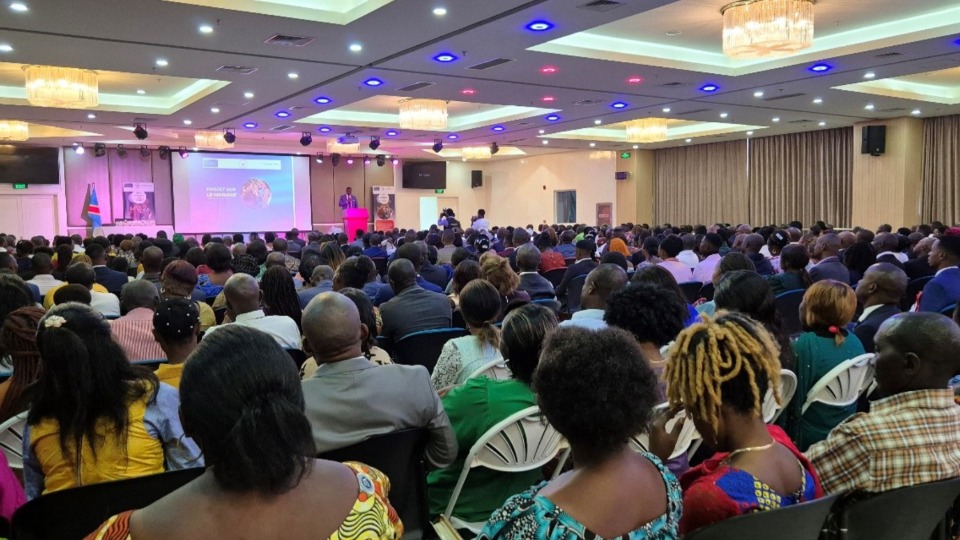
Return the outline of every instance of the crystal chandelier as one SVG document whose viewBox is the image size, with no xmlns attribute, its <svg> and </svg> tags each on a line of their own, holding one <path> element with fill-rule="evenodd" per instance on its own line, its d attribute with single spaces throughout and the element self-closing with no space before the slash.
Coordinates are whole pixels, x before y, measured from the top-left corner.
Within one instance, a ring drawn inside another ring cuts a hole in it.
<svg viewBox="0 0 960 540">
<path fill-rule="evenodd" d="M 434 99 L 404 99 L 399 102 L 399 124 L 402 129 L 443 130 L 447 128 L 448 111 L 446 101 Z"/>
<path fill-rule="evenodd" d="M 465 160 L 481 160 L 490 159 L 492 155 L 491 148 L 488 146 L 482 146 L 478 147 L 464 147 L 461 151 L 461 157 Z"/>
<path fill-rule="evenodd" d="M 22 121 L 4 120 L 0 120 L 0 141 L 25 141 L 29 139 L 29 133 L 28 124 Z"/>
<path fill-rule="evenodd" d="M 667 140 L 667 120 L 659 118 L 646 118 L 644 119 L 628 122 L 626 128 L 626 137 L 628 142 L 635 143 L 652 143 L 661 142 Z"/>
<path fill-rule="evenodd" d="M 36 106 L 78 109 L 95 107 L 99 104 L 98 93 L 98 74 L 93 71 L 71 68 L 49 66 L 32 65 L 24 67 L 26 94 L 30 104 Z"/>
<path fill-rule="evenodd" d="M 726 5 L 721 11 L 723 18 L 723 52 L 729 57 L 735 59 L 749 59 L 783 57 L 812 46 L 814 30 L 814 0 L 743 0 Z"/>
<path fill-rule="evenodd" d="M 195 134 L 195 145 L 200 148 L 213 149 L 229 149 L 234 147 L 234 144 L 229 143 L 225 140 L 222 132 L 216 131 L 197 131 Z"/>
</svg>

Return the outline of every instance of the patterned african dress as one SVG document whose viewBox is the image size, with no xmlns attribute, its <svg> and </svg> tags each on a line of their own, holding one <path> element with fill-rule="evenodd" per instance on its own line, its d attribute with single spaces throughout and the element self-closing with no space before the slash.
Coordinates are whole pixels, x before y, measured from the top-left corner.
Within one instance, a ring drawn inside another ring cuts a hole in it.
<svg viewBox="0 0 960 540">
<path fill-rule="evenodd" d="M 550 499 L 537 493 L 548 483 L 543 482 L 507 500 L 502 507 L 492 514 L 479 536 L 478 540 L 495 539 L 528 540 L 604 540 L 553 503 Z M 625 540 L 675 540 L 679 538 L 678 530 L 682 511 L 682 496 L 679 483 L 672 473 L 651 453 L 642 454 L 657 467 L 667 488 L 668 505 L 666 513 L 639 528 L 617 538 Z"/>
<path fill-rule="evenodd" d="M 389 479 L 378 470 L 357 462 L 344 462 L 356 473 L 359 489 L 359 494 L 348 516 L 329 540 L 351 540 L 355 539 L 372 540 L 399 540 L 403 534 L 403 526 L 397 514 L 387 498 L 390 488 Z M 134 540 L 129 531 L 130 519 L 134 509 L 111 517 L 94 532 L 87 536 L 85 540 Z"/>
<path fill-rule="evenodd" d="M 749 473 L 726 464 L 727 453 L 718 453 L 698 466 L 691 469 L 680 478 L 684 496 L 684 511 L 680 526 L 681 533 L 686 534 L 705 526 L 736 516 L 762 511 L 778 509 L 823 497 L 821 484 L 813 466 L 797 448 L 783 430 L 776 426 L 767 426 L 768 431 L 776 442 L 783 445 L 793 453 L 803 474 L 802 485 L 796 493 L 782 494 Z"/>
</svg>

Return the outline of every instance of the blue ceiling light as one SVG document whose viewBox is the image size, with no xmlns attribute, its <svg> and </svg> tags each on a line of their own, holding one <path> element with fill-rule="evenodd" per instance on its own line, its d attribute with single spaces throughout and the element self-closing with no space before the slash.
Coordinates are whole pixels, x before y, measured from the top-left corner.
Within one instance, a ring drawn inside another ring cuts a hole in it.
<svg viewBox="0 0 960 540">
<path fill-rule="evenodd" d="M 809 68 L 808 67 L 809 71 L 817 73 L 823 73 L 833 69 L 833 66 L 823 63 L 819 63 L 815 64 Z"/>
<path fill-rule="evenodd" d="M 328 97 L 322 96 L 321 97 L 317 97 L 314 101 L 319 104 L 323 105 L 328 104 L 332 102 L 332 99 Z"/>
<path fill-rule="evenodd" d="M 292 115 L 288 111 L 282 110 L 275 113 L 275 116 L 279 118 L 286 118 L 291 116 Z"/>
<path fill-rule="evenodd" d="M 707 84 L 699 88 L 701 91 L 711 93 L 709 92 L 714 92 L 718 90 L 719 86 L 715 84 Z"/>
<path fill-rule="evenodd" d="M 499 132 L 501 132 L 505 130 L 506 129 L 504 126 L 500 125 L 496 125 L 496 126 L 491 127 L 492 131 Z"/>
<path fill-rule="evenodd" d="M 325 126 L 318 128 L 318 131 L 323 133 L 327 133 L 332 131 L 332 128 Z"/>
<path fill-rule="evenodd" d="M 254 122 L 248 122 L 243 124 L 243 127 L 249 129 L 254 129 L 258 127 L 258 124 Z"/>
<path fill-rule="evenodd" d="M 371 87 L 377 87 L 383 85 L 384 83 L 383 81 L 377 78 L 370 78 L 366 80 L 365 79 L 364 84 Z"/>
<path fill-rule="evenodd" d="M 628 107 L 628 103 L 618 101 L 611 104 L 611 108 L 618 109 L 622 109 Z"/>
<path fill-rule="evenodd" d="M 385 132 L 386 137 L 387 136 L 391 136 L 390 137 L 396 136 L 400 133 L 398 131 L 394 130 L 389 130 Z"/>
<path fill-rule="evenodd" d="M 441 63 L 449 63 L 454 62 L 460 58 L 452 53 L 447 52 L 443 52 L 433 57 L 434 60 Z"/>
<path fill-rule="evenodd" d="M 460 137 L 459 136 L 455 134 L 451 134 L 446 137 L 450 140 L 456 140 Z"/>
<path fill-rule="evenodd" d="M 543 20 L 536 20 L 529 23 L 525 26 L 526 29 L 533 32 L 542 32 L 547 31 L 553 29 L 555 25 L 553 23 Z"/>
<path fill-rule="evenodd" d="M 561 119 L 560 115 L 552 114 L 547 116 L 544 118 L 548 121 L 553 122 L 560 120 Z"/>
</svg>

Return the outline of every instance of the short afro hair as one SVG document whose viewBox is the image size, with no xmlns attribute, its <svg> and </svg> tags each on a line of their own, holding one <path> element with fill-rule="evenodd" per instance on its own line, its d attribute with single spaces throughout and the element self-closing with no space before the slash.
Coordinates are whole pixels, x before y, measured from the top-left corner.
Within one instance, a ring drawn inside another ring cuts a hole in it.
<svg viewBox="0 0 960 540">
<path fill-rule="evenodd" d="M 641 343 L 652 343 L 659 347 L 669 344 L 684 329 L 686 321 L 690 315 L 687 305 L 681 302 L 673 292 L 650 283 L 634 282 L 611 296 L 604 319 L 608 324 L 628 331 Z"/>
<path fill-rule="evenodd" d="M 533 386 L 542 412 L 550 423 L 575 447 L 583 450 L 576 458 L 585 464 L 597 463 L 622 450 L 630 438 L 642 432 L 650 421 L 653 408 L 657 402 L 657 377 L 644 357 L 636 340 L 624 330 L 610 328 L 596 331 L 574 328 L 558 328 L 547 340 L 540 363 L 533 377 Z M 583 351 L 591 351 L 588 358 Z"/>
</svg>

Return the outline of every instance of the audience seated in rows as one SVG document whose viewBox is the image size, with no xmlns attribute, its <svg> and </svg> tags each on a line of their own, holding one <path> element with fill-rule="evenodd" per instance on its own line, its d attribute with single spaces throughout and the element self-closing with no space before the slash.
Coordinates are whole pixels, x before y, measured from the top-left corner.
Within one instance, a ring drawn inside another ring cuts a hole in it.
<svg viewBox="0 0 960 540">
<path fill-rule="evenodd" d="M 527 304 L 512 310 L 505 318 L 499 346 L 511 374 L 509 380 L 495 380 L 485 377 L 473 377 L 450 389 L 441 399 L 456 434 L 459 450 L 456 460 L 447 468 L 432 472 L 428 478 L 431 514 L 440 514 L 444 512 L 465 464 L 464 460 L 473 446 L 490 428 L 511 415 L 536 404 L 536 399 L 530 387 L 533 375 L 537 367 L 544 341 L 557 327 L 557 318 L 551 310 L 534 304 Z M 520 473 L 505 473 L 479 467 L 470 472 L 457 501 L 452 515 L 470 522 L 484 521 L 507 498 L 520 492 L 542 479 L 540 468 Z"/>
<path fill-rule="evenodd" d="M 179 397 L 175 389 L 159 382 L 151 371 L 130 364 L 120 347 L 111 338 L 110 326 L 90 307 L 74 303 L 55 306 L 40 321 L 37 339 L 41 358 L 41 373 L 31 405 L 23 438 L 25 488 L 29 498 L 75 486 L 163 472 L 165 466 L 174 469 L 203 465 L 199 449 L 192 439 L 185 437 L 178 415 Z"/>
<path fill-rule="evenodd" d="M 372 538 L 399 539 L 404 529 L 388 500 L 389 480 L 379 471 L 358 463 L 338 463 L 315 459 L 310 425 L 304 414 L 304 397 L 295 368 L 273 338 L 252 328 L 233 325 L 202 342 L 185 367 L 181 388 L 183 421 L 204 451 L 208 468 L 200 477 L 142 510 L 127 511 L 107 521 L 98 532 L 106 538 L 202 537 L 274 537 L 281 528 L 287 538 Z"/>
<path fill-rule="evenodd" d="M 547 538 L 561 531 L 564 539 L 621 538 L 663 540 L 676 538 L 681 514 L 681 491 L 677 480 L 654 455 L 634 453 L 628 445 L 629 438 L 643 431 L 651 417 L 655 403 L 656 375 L 644 360 L 638 345 L 630 335 L 619 329 L 592 331 L 581 328 L 561 328 L 547 339 L 539 365 L 533 376 L 533 387 L 542 413 L 550 424 L 569 442 L 576 467 L 549 482 L 542 482 L 510 498 L 490 516 L 479 538 Z M 590 369 L 584 369 L 584 351 L 591 351 Z"/>
<path fill-rule="evenodd" d="M 503 360 L 500 351 L 500 331 L 494 324 L 500 317 L 502 307 L 499 292 L 489 281 L 482 279 L 470 281 L 460 294 L 459 308 L 470 335 L 451 339 L 444 344 L 431 376 L 433 386 L 438 392 L 463 383 L 479 368 L 489 363 Z"/>
<path fill-rule="evenodd" d="M 316 451 L 320 453 L 352 445 L 373 436 L 409 428 L 427 428 L 430 432 L 426 456 L 434 467 L 444 467 L 452 463 L 457 453 L 457 443 L 447 415 L 424 367 L 391 364 L 380 366 L 368 360 L 363 353 L 363 343 L 368 339 L 369 330 L 361 321 L 356 305 L 340 293 L 328 292 L 320 295 L 311 301 L 304 313 L 304 351 L 312 355 L 319 366 L 311 378 L 303 381 L 303 390 L 306 402 L 306 413 L 311 425 Z M 408 261 L 395 261 L 394 265 L 405 264 L 413 268 Z M 445 307 L 450 306 L 441 295 Z"/>
<path fill-rule="evenodd" d="M 560 324 L 564 327 L 575 326 L 596 330 L 606 328 L 607 324 L 604 320 L 610 299 L 613 294 L 625 287 L 628 281 L 626 271 L 614 264 L 602 264 L 588 274 L 581 292 L 581 310 L 573 313 L 570 319 Z"/>
<path fill-rule="evenodd" d="M 391 287 L 398 295 L 380 306 L 383 327 L 381 334 L 388 342 L 393 343 L 412 333 L 433 329 L 450 327 L 452 320 L 452 310 L 449 301 L 444 295 L 426 290 L 417 284 L 417 275 L 413 263 L 407 259 L 401 258 L 390 264 L 388 275 Z"/>
<path fill-rule="evenodd" d="M 862 311 L 853 329 L 853 333 L 857 336 L 866 352 L 871 353 L 875 352 L 875 336 L 884 321 L 901 312 L 900 302 L 906 291 L 908 280 L 906 273 L 898 267 L 888 262 L 880 262 L 869 267 L 857 285 L 855 292 Z"/>
<path fill-rule="evenodd" d="M 209 328 L 204 334 L 204 338 L 230 325 L 250 326 L 268 334 L 284 349 L 300 349 L 301 333 L 295 321 L 286 315 L 267 315 L 262 307 L 262 298 L 263 294 L 255 278 L 247 274 L 238 273 L 228 279 L 223 291 L 226 299 L 226 315 L 231 322 Z"/>
<path fill-rule="evenodd" d="M 160 294 L 154 284 L 144 280 L 133 280 L 122 287 L 121 318 L 109 322 L 110 326 L 112 337 L 121 347 L 128 360 L 133 362 L 143 360 L 163 358 L 163 351 L 153 336 L 153 322 L 155 309 L 160 304 Z"/>
</svg>

